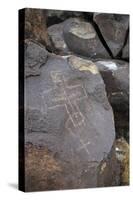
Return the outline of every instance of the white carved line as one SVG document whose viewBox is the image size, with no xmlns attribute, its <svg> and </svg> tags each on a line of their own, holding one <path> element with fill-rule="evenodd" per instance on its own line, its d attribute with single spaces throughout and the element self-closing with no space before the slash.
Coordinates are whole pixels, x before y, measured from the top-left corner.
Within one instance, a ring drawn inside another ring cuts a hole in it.
<svg viewBox="0 0 133 200">
<path fill-rule="evenodd" d="M 76 124 L 75 124 L 71 115 L 68 110 L 66 103 L 65 106 L 67 112 L 69 116 L 65 125 L 66 129 L 67 127 L 66 128 L 67 125 L 69 120 L 71 119 L 72 122 L 75 127 L 76 127 Z"/>
<path fill-rule="evenodd" d="M 84 123 L 85 125 L 85 118 L 83 114 L 82 114 L 76 101 L 81 100 L 87 98 L 87 94 L 85 90 L 82 86 L 83 85 L 78 84 L 73 86 L 69 86 L 66 84 L 67 82 L 64 76 L 61 72 L 58 71 L 54 72 L 56 71 L 51 71 L 51 74 L 50 72 L 53 82 L 58 83 L 56 82 L 61 82 L 62 80 L 63 84 L 63 96 L 52 99 L 53 102 L 58 102 L 59 100 L 61 101 L 66 101 L 66 103 L 64 102 L 64 104 L 59 104 L 48 107 L 48 109 L 55 109 L 57 107 L 61 106 L 65 106 L 67 112 L 69 116 L 67 121 L 66 124 L 66 128 L 69 128 L 67 127 L 68 125 L 68 121 L 71 120 L 74 126 L 75 127 L 80 126 Z M 77 98 L 74 102 L 74 104 L 76 108 L 77 112 L 76 112 L 75 111 L 72 103 L 71 102 L 71 101 L 68 96 L 65 90 L 65 88 L 70 89 L 78 88 L 79 86 L 82 90 L 81 89 L 81 93 L 83 89 L 83 92 L 84 96 L 78 97 Z M 77 123 L 75 123 L 73 117 L 71 117 L 77 115 L 75 114 L 78 113 L 81 118 L 81 119 L 82 120 Z M 55 87 L 52 89 L 46 90 L 42 93 L 44 94 L 52 92 L 52 91 L 57 88 Z M 68 104 L 70 106 L 73 111 L 74 114 L 71 114 L 68 108 Z M 58 75 L 61 75 L 61 79 L 59 76 L 60 79 L 58 79 Z M 44 100 L 44 97 L 43 98 Z"/>
<path fill-rule="evenodd" d="M 76 106 L 78 111 L 79 111 L 81 117 L 82 115 L 82 123 L 79 122 L 79 127 L 83 122 L 85 126 L 85 118 L 83 114 L 81 112 L 79 108 L 79 107 L 75 101 L 75 106 Z"/>
<path fill-rule="evenodd" d="M 76 133 L 75 135 L 69 126 L 67 126 L 67 124 L 68 120 L 66 123 L 66 128 L 72 136 L 77 138 L 76 135 Z"/>
<path fill-rule="evenodd" d="M 73 132 L 70 127 L 67 127 L 67 129 L 68 129 L 70 134 L 74 137 L 78 139 L 79 139 L 79 140 L 82 145 L 83 146 L 80 146 L 77 150 L 77 151 L 81 151 L 83 149 L 89 156 L 90 154 L 90 153 L 88 149 L 87 150 L 87 146 L 91 143 L 89 141 L 86 143 L 83 142 L 83 140 L 81 140 L 81 138 L 75 134 Z"/>
<path fill-rule="evenodd" d="M 83 140 L 79 139 L 81 144 L 83 145 L 81 147 L 77 149 L 79 151 L 83 149 L 87 152 L 88 155 L 90 155 L 90 153 L 87 148 L 87 146 L 91 143 L 89 141 L 86 143 L 83 142 Z"/>
</svg>

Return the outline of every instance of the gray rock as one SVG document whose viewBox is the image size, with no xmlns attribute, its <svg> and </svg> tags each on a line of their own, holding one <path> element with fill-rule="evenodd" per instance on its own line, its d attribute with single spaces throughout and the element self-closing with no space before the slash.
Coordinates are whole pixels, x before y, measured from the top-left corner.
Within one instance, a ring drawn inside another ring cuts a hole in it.
<svg viewBox="0 0 133 200">
<path fill-rule="evenodd" d="M 100 61 L 96 62 L 95 63 L 100 71 L 105 83 L 106 87 L 106 89 L 109 101 L 110 102 L 114 112 L 115 124 L 116 132 L 116 136 L 119 137 L 125 137 L 128 141 L 129 137 L 129 66 L 128 62 L 117 60 L 98 60 Z"/>
<path fill-rule="evenodd" d="M 61 18 L 61 16 L 63 16 L 64 11 L 62 10 L 47 10 L 47 17 L 56 17 Z"/>
<path fill-rule="evenodd" d="M 122 52 L 122 58 L 127 59 L 129 59 L 129 35 L 126 43 L 126 44 L 123 49 Z"/>
<path fill-rule="evenodd" d="M 110 101 L 112 105 L 118 106 L 119 104 L 120 109 L 122 108 L 123 110 L 126 106 L 127 109 L 129 102 L 129 66 L 128 62 L 123 61 L 119 60 L 100 60 L 95 62 L 98 68 L 101 73 L 105 83 L 108 96 L 109 100 Z M 120 106 L 121 104 L 121 108 Z"/>
<path fill-rule="evenodd" d="M 25 80 L 25 141 L 26 145 L 31 143 L 33 146 L 33 151 L 29 149 L 26 159 L 26 181 L 27 191 L 38 190 L 83 188 L 102 186 L 117 185 L 118 183 L 115 179 L 116 177 L 112 173 L 117 171 L 113 150 L 114 149 L 115 133 L 113 115 L 112 109 L 106 96 L 105 87 L 104 83 L 94 63 L 74 56 L 63 57 L 59 56 L 51 55 L 46 64 L 42 66 L 40 76 L 28 77 Z M 39 158 L 44 161 L 39 164 L 40 168 L 37 167 L 39 162 Z M 30 182 L 31 178 L 29 177 L 33 177 L 33 182 Z M 37 150 L 41 147 L 43 150 Z"/>
<path fill-rule="evenodd" d="M 102 35 L 111 51 L 114 57 L 117 56 L 117 55 L 121 50 L 125 41 L 126 35 L 128 29 L 129 23 L 129 15 L 108 14 L 100 13 L 95 13 L 93 19 L 96 23 L 100 30 Z"/>
<path fill-rule="evenodd" d="M 40 75 L 40 69 L 41 65 L 46 63 L 47 58 L 47 54 L 48 54 L 45 48 L 45 47 L 31 41 L 27 41 L 25 45 L 25 77 L 29 76 L 33 76 Z"/>
<path fill-rule="evenodd" d="M 48 30 L 48 34 L 55 48 L 60 55 L 67 55 L 72 54 L 72 53 L 68 47 L 64 39 L 63 31 L 64 27 L 67 23 L 69 23 L 73 22 L 73 18 L 70 18 L 61 23 L 57 24 L 55 24 L 49 27 Z M 77 18 L 74 18 L 75 21 L 80 22 L 81 22 L 81 19 Z"/>
<path fill-rule="evenodd" d="M 74 17 L 73 20 L 69 21 L 65 24 L 63 32 L 65 41 L 67 44 L 70 50 L 77 54 L 91 58 L 97 58 L 99 57 L 104 58 L 108 58 L 110 57 L 108 53 L 101 42 L 93 26 L 89 23 L 82 21 L 77 21 Z"/>
<path fill-rule="evenodd" d="M 58 21 L 58 22 L 61 21 L 59 22 L 66 20 L 71 17 L 83 17 L 83 12 L 74 11 L 70 11 L 56 10 L 47 10 L 47 17 L 50 22 L 54 24 L 55 24 L 57 23 L 53 23 L 52 20 L 54 19 Z M 50 20 L 51 18 L 51 22 Z"/>
<path fill-rule="evenodd" d="M 63 33 L 63 29 L 64 23 L 61 23 L 53 25 L 48 28 L 48 34 L 52 42 L 53 43 L 56 50 L 60 52 L 59 53 L 63 55 L 64 54 L 69 54 L 70 52 L 68 49 L 68 48 L 64 40 Z"/>
</svg>

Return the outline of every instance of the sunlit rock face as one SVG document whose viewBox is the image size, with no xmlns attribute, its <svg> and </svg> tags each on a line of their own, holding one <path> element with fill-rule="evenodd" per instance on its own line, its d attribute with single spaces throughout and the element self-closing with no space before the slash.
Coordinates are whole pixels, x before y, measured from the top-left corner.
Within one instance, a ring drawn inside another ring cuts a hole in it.
<svg viewBox="0 0 133 200">
<path fill-rule="evenodd" d="M 123 185 L 129 185 L 129 156 L 130 158 L 129 151 L 129 145 L 126 140 L 122 137 L 118 139 L 117 138 L 115 146 L 116 156 L 117 159 L 120 164 L 120 184 Z"/>
</svg>

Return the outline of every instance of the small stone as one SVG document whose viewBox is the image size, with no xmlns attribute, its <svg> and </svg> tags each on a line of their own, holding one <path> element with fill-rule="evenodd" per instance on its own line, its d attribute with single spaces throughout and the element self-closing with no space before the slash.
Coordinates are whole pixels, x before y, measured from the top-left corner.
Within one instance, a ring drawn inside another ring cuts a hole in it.
<svg viewBox="0 0 133 200">
<path fill-rule="evenodd" d="M 47 58 L 47 54 L 48 54 L 45 48 L 45 47 L 31 41 L 29 41 L 25 43 L 25 77 L 31 76 L 35 76 L 40 75 L 41 71 L 40 70 L 41 65 L 46 63 Z"/>
<path fill-rule="evenodd" d="M 97 58 L 99 57 L 104 58 L 108 58 L 110 57 L 108 53 L 101 42 L 93 26 L 89 23 L 82 21 L 76 20 L 78 19 L 73 18 L 72 20 L 65 23 L 63 33 L 65 41 L 71 51 L 77 54 L 91 58 Z"/>
<path fill-rule="evenodd" d="M 79 70 L 79 71 L 90 72 L 93 74 L 97 74 L 99 73 L 98 69 L 94 63 L 90 60 L 86 60 L 82 58 L 75 56 L 69 56 L 68 59 L 68 61 L 72 68 Z"/>
<path fill-rule="evenodd" d="M 118 55 L 118 54 L 121 50 L 125 41 L 126 36 L 129 24 L 129 15 L 110 14 L 99 13 L 94 13 L 94 15 L 93 19 L 99 28 L 102 35 L 107 44 L 111 51 L 114 57 Z"/>
</svg>

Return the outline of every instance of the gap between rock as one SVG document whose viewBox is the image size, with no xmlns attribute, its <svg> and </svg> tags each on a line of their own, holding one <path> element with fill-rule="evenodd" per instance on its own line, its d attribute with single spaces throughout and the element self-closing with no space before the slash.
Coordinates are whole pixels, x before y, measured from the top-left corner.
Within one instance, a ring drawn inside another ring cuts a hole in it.
<svg viewBox="0 0 133 200">
<path fill-rule="evenodd" d="M 113 60 L 114 57 L 111 50 L 110 49 L 105 40 L 97 24 L 93 21 L 91 21 L 91 23 L 93 26 L 95 30 L 96 31 L 99 38 L 104 47 L 108 53 L 111 57 Z"/>
<path fill-rule="evenodd" d="M 122 47 L 119 53 L 117 54 L 116 59 L 118 59 L 121 58 L 119 59 L 126 61 L 130 61 L 128 59 L 122 58 L 122 52 L 127 42 L 129 34 L 129 27 L 128 27 L 125 37 L 125 39 Z"/>
</svg>

